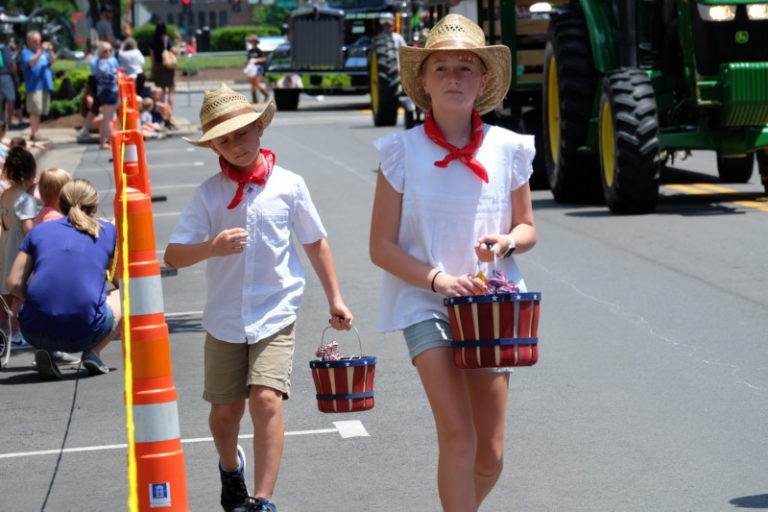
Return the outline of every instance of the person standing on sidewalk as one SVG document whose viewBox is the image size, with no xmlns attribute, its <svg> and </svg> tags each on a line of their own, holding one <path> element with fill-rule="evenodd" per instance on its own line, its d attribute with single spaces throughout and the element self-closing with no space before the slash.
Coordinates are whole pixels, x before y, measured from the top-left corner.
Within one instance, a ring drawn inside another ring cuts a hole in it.
<svg viewBox="0 0 768 512">
<path fill-rule="evenodd" d="M 410 355 L 426 393 L 435 421 L 439 454 L 437 473 L 439 495 L 444 512 L 476 512 L 502 473 L 509 376 L 508 369 L 485 371 L 460 370 L 454 365 L 450 329 L 443 300 L 445 296 L 474 295 L 484 284 L 475 274 L 477 263 L 498 260 L 508 279 L 525 292 L 525 283 L 512 255 L 530 250 L 537 240 L 528 181 L 532 173 L 534 138 L 482 123 L 481 115 L 494 109 L 505 98 L 511 79 L 511 53 L 504 45 L 486 46 L 483 30 L 464 16 L 446 15 L 432 28 L 424 48 L 400 47 L 401 73 L 404 90 L 427 115 L 424 125 L 388 135 L 375 141 L 380 161 L 372 215 L 369 246 L 372 262 L 385 270 L 379 319 L 380 332 L 402 330 Z"/>
<path fill-rule="evenodd" d="M 266 64 L 266 58 L 263 51 L 259 47 L 259 39 L 257 34 L 248 35 L 247 41 L 250 46 L 247 52 L 246 64 L 243 72 L 249 77 L 251 87 L 252 103 L 258 103 L 257 89 L 264 97 L 264 102 L 268 102 L 270 98 L 270 94 L 263 81 L 266 80 L 264 76 L 264 72 Z"/>
<path fill-rule="evenodd" d="M 100 107 L 102 114 L 102 118 L 99 131 L 100 135 L 100 149 L 111 149 L 112 121 L 116 113 L 119 101 L 117 79 L 119 64 L 117 60 L 113 55 L 113 49 L 107 42 L 98 42 L 98 57 L 91 60 L 90 66 L 96 89 L 94 104 L 95 114 Z"/>
<path fill-rule="evenodd" d="M 50 107 L 50 97 L 53 90 L 53 80 L 51 68 L 55 60 L 52 42 L 48 41 L 43 42 L 41 33 L 37 31 L 32 31 L 27 34 L 27 47 L 22 50 L 21 54 L 26 96 L 26 106 L 30 120 L 30 141 L 41 140 L 40 131 L 41 116 L 47 115 Z"/>
<path fill-rule="evenodd" d="M 332 328 L 350 330 L 354 317 L 343 301 L 336 277 L 335 265 L 324 228 L 302 177 L 275 164 L 275 153 L 260 147 L 262 135 L 275 114 L 273 101 L 257 113 L 246 97 L 223 85 L 215 91 L 205 93 L 199 116 L 205 134 L 198 140 L 183 139 L 197 147 L 208 147 L 219 156 L 220 171 L 202 183 L 181 215 L 163 256 L 167 267 L 182 268 L 206 260 L 207 297 L 202 322 L 206 331 L 203 398 L 211 403 L 209 423 L 219 457 L 219 469 L 222 486 L 221 505 L 226 512 L 277 512 L 272 500 L 284 446 L 283 400 L 289 397 L 296 317 L 305 285 L 304 271 L 290 235 L 299 240 L 323 287 L 328 303 Z M 250 498 L 245 481 L 245 453 L 236 443 L 247 401 L 254 428 L 254 496 Z"/>
<path fill-rule="evenodd" d="M 16 91 L 15 78 L 17 72 L 12 53 L 8 45 L 8 34 L 0 32 L 0 132 L 4 134 L 4 130 L 9 130 L 11 126 L 14 104 L 16 97 Z"/>
</svg>

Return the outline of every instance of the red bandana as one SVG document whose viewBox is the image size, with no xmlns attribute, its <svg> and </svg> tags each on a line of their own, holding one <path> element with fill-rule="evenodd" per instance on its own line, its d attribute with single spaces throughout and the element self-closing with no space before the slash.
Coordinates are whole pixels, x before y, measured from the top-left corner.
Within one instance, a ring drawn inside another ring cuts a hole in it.
<svg viewBox="0 0 768 512">
<path fill-rule="evenodd" d="M 242 200 L 244 196 L 244 188 L 247 183 L 254 183 L 262 187 L 266 185 L 266 178 L 270 175 L 275 162 L 275 156 L 272 151 L 265 149 L 259 149 L 262 156 L 261 162 L 257 164 L 255 168 L 246 173 L 241 172 L 233 166 L 221 156 L 219 156 L 219 163 L 223 174 L 229 179 L 239 184 L 234 197 L 227 207 L 229 209 L 234 209 Z"/>
<path fill-rule="evenodd" d="M 468 144 L 462 148 L 458 148 L 446 141 L 444 136 L 434 120 L 432 110 L 430 110 L 423 125 L 425 133 L 429 139 L 443 148 L 447 149 L 449 153 L 443 160 L 434 162 L 434 165 L 443 168 L 447 167 L 451 160 L 459 160 L 465 164 L 482 180 L 487 183 L 489 182 L 487 172 L 483 165 L 477 160 L 474 157 L 482 142 L 484 132 L 483 123 L 478 112 L 473 109 L 472 120 L 472 132 L 470 140 Z"/>
</svg>

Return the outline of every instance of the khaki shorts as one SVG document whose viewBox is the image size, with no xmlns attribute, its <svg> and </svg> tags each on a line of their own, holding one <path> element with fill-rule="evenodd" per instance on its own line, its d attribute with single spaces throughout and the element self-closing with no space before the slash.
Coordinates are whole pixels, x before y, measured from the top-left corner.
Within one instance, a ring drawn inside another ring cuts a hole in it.
<svg viewBox="0 0 768 512">
<path fill-rule="evenodd" d="M 281 392 L 285 400 L 289 397 L 292 360 L 295 343 L 294 324 L 290 324 L 273 335 L 263 339 L 254 344 L 240 343 L 231 343 L 219 340 L 206 333 L 204 349 L 204 386 L 203 399 L 211 403 L 220 404 L 236 402 L 248 398 L 250 385 L 265 386 Z"/>
<path fill-rule="evenodd" d="M 50 104 L 50 91 L 44 90 L 36 90 L 27 93 L 26 100 L 27 113 L 31 114 L 35 114 L 48 115 Z"/>
</svg>

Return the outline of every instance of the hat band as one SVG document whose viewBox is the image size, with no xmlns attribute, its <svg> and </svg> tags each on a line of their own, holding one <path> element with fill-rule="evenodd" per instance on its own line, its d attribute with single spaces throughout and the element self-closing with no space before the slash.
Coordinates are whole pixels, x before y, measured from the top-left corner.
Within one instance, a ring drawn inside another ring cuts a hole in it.
<svg viewBox="0 0 768 512">
<path fill-rule="evenodd" d="M 228 112 L 222 115 L 217 117 L 210 121 L 206 123 L 202 126 L 203 132 L 207 132 L 208 131 L 217 125 L 237 116 L 242 115 L 248 113 L 255 112 L 251 107 L 245 107 L 234 111 Z"/>
<path fill-rule="evenodd" d="M 470 42 L 458 40 L 444 40 L 436 43 L 428 48 L 426 49 L 439 49 L 447 47 L 453 47 L 451 48 L 459 47 L 471 49 L 478 49 L 478 46 Z"/>
</svg>

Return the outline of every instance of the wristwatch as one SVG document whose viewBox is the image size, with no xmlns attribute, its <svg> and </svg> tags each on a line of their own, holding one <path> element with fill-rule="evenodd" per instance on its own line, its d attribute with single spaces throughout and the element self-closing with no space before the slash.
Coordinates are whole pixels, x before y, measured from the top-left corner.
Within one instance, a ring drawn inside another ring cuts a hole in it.
<svg viewBox="0 0 768 512">
<path fill-rule="evenodd" d="M 509 243 L 509 245 L 506 251 L 503 256 L 504 258 L 508 258 L 512 255 L 516 248 L 516 246 L 514 238 L 510 235 L 508 235 Z"/>
</svg>

